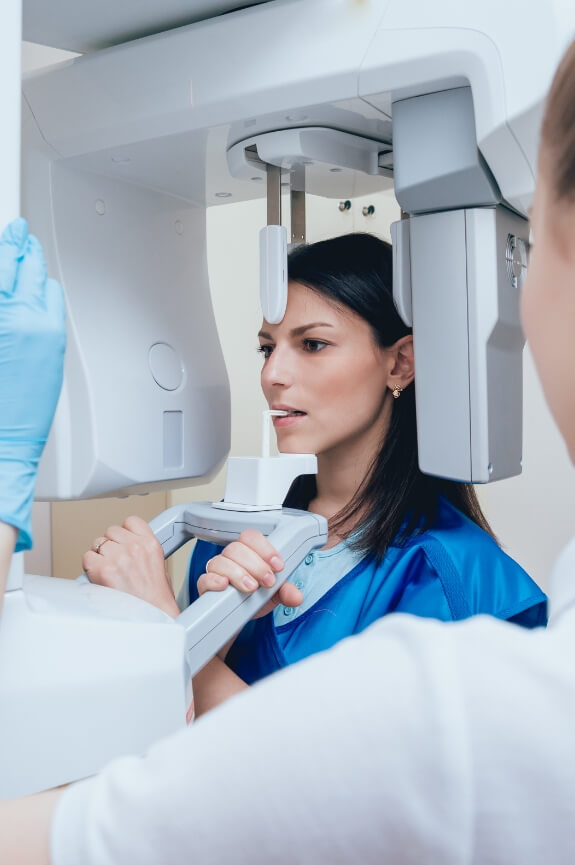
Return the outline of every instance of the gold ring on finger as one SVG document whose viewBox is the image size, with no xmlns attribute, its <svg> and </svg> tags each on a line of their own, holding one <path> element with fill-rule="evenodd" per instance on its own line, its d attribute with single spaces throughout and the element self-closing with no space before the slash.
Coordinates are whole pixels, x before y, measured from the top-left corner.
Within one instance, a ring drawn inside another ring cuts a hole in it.
<svg viewBox="0 0 575 865">
<path fill-rule="evenodd" d="M 93 545 L 93 551 L 98 554 L 100 554 L 100 551 L 102 547 L 106 542 L 110 540 L 108 537 L 104 538 L 96 544 Z"/>
</svg>

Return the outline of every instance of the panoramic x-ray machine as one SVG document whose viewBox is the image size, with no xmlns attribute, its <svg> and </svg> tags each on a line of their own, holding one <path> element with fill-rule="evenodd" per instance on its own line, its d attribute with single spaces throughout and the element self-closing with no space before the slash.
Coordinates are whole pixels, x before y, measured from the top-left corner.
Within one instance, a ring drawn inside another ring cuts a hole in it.
<svg viewBox="0 0 575 865">
<path fill-rule="evenodd" d="M 486 482 L 521 472 L 521 333 L 517 303 L 528 259 L 527 210 L 533 193 L 538 131 L 544 96 L 562 50 L 575 31 L 575 10 L 558 1 L 457 3 L 452 0 L 269 0 L 265 2 L 101 0 L 78 13 L 74 0 L 23 0 L 23 38 L 84 55 L 25 78 L 21 108 L 19 91 L 20 0 L 3 4 L 0 34 L 0 90 L 4 124 L 0 217 L 3 225 L 22 211 L 45 248 L 49 272 L 63 284 L 68 303 L 68 348 L 63 393 L 38 477 L 38 499 L 71 499 L 181 486 L 216 472 L 230 448 L 229 388 L 210 301 L 206 259 L 206 207 L 268 194 L 268 224 L 262 234 L 262 302 L 267 318 L 282 319 L 286 244 L 305 238 L 303 191 L 345 199 L 393 186 L 405 218 L 394 226 L 394 290 L 399 311 L 414 330 L 419 453 L 422 471 L 465 481 Z M 23 575 L 13 572 L 0 623 L 0 796 L 30 792 L 90 774 L 117 754 L 137 752 L 184 724 L 187 682 L 269 597 L 270 589 L 248 597 L 234 590 L 204 595 L 175 621 L 141 600 L 84 582 Z M 248 525 L 260 527 L 284 553 L 286 577 L 307 552 L 325 542 L 325 521 L 317 515 L 281 510 L 285 489 L 294 475 L 315 471 L 313 455 L 269 456 L 230 461 L 224 503 L 196 503 L 169 510 L 152 523 L 167 555 L 191 536 L 227 541 Z M 282 184 L 291 186 L 292 238 L 278 226 Z M 22 113 L 22 198 L 18 190 L 20 109 Z"/>
</svg>

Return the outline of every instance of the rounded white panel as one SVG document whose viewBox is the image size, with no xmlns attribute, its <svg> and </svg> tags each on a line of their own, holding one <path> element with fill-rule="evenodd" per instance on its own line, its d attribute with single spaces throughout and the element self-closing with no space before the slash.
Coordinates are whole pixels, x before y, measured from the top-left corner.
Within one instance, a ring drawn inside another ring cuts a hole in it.
<svg viewBox="0 0 575 865">
<path fill-rule="evenodd" d="M 179 388 L 183 382 L 184 372 L 184 366 L 180 357 L 174 348 L 167 343 L 159 342 L 151 346 L 149 353 L 149 362 L 150 370 L 154 379 L 159 386 L 165 390 L 173 391 Z"/>
</svg>

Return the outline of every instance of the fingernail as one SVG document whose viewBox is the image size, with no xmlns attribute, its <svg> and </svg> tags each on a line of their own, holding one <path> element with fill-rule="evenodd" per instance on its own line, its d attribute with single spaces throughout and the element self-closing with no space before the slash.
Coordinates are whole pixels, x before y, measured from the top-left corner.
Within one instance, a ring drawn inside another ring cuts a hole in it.
<svg viewBox="0 0 575 865">
<path fill-rule="evenodd" d="M 263 585 L 267 587 L 271 587 L 275 585 L 276 580 L 273 573 L 269 572 L 264 575 L 262 579 Z"/>
<path fill-rule="evenodd" d="M 251 577 L 247 575 L 244 576 L 242 581 L 245 588 L 251 591 L 257 588 L 258 584 L 256 580 Z"/>
<path fill-rule="evenodd" d="M 270 559 L 270 564 L 275 572 L 282 570 L 284 566 L 282 559 L 279 556 L 275 555 Z"/>
</svg>

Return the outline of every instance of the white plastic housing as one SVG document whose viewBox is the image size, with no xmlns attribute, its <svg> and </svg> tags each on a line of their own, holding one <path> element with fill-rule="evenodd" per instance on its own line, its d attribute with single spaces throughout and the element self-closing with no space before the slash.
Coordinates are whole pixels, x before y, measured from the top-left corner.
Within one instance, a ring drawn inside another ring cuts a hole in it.
<svg viewBox="0 0 575 865">
<path fill-rule="evenodd" d="M 36 492 L 37 499 L 69 499 L 146 490 L 157 484 L 168 487 L 216 473 L 228 453 L 230 436 L 229 386 L 212 309 L 207 270 L 204 208 L 160 191 L 81 170 L 69 162 L 54 161 L 26 104 L 24 109 L 26 149 L 24 163 L 23 208 L 35 233 L 42 239 L 50 273 L 62 283 L 67 298 L 68 342 L 63 388 L 51 434 L 41 463 Z"/>
<path fill-rule="evenodd" d="M 185 633 L 165 613 L 132 596 L 99 586 L 54 578 L 24 577 L 24 588 L 8 592 L 4 597 L 0 633 L 0 798 L 24 795 L 92 775 L 113 758 L 125 754 L 140 754 L 159 738 L 185 726 L 187 676 L 184 657 Z"/>
<path fill-rule="evenodd" d="M 539 0 L 530 5 L 528 15 L 518 15 L 515 6 L 491 0 L 472 4 L 440 0 L 407 4 L 401 0 L 374 0 L 366 5 L 345 0 L 277 0 L 89 55 L 30 79 L 24 88 L 40 127 L 56 158 L 78 157 L 86 168 L 189 197 L 192 187 L 216 204 L 215 191 L 231 190 L 233 200 L 262 196 L 263 187 L 230 178 L 225 159 L 226 148 L 251 135 L 298 126 L 319 126 L 390 142 L 392 101 L 468 84 L 472 87 L 478 145 L 506 201 L 522 210 L 531 199 L 542 103 L 559 57 L 575 30 L 575 10 L 571 4 Z M 74 0 L 61 0 L 45 29 L 48 44 L 56 13 L 70 37 L 61 46 L 76 50 L 89 32 L 89 21 L 77 20 Z M 130 8 L 133 19 L 145 15 L 138 0 L 128 0 L 97 10 L 122 37 L 122 19 Z M 209 134 L 211 157 L 199 161 L 197 142 Z M 338 196 L 338 176 L 325 171 L 324 186 Z M 113 156 L 132 156 L 130 163 L 112 163 Z M 298 44 L 298 63 L 293 62 L 293 45 Z"/>
<path fill-rule="evenodd" d="M 51 0 L 49 5 L 42 0 L 26 0 L 24 7 L 24 20 L 25 38 L 29 41 L 84 53 L 162 31 L 266 1 L 262 0 L 196 0 L 192 3 L 187 0 L 163 0 L 161 4 L 150 0 L 119 3 L 115 0 L 99 0 L 97 6 L 88 4 L 83 7 L 81 15 L 74 15 L 69 0 Z"/>
<path fill-rule="evenodd" d="M 520 282 L 516 280 L 509 258 L 509 238 L 520 238 L 527 245 L 529 224 L 523 218 L 502 207 L 451 211 L 418 216 L 405 221 L 410 227 L 412 302 L 416 378 L 419 464 L 423 472 L 459 480 L 482 483 L 520 474 L 522 459 L 522 352 L 524 341 L 519 315 Z"/>
<path fill-rule="evenodd" d="M 209 501 L 173 507 L 159 516 L 150 524 L 168 556 L 193 536 L 224 544 L 235 539 L 247 524 L 265 533 L 283 558 L 284 566 L 274 587 L 246 595 L 232 587 L 223 592 L 207 592 L 175 620 L 138 598 L 88 582 L 85 578 L 74 581 L 43 577 L 25 577 L 23 587 L 6 593 L 0 635 L 0 798 L 27 794 L 92 775 L 116 756 L 143 753 L 154 741 L 182 727 L 191 695 L 188 680 L 267 602 L 306 554 L 327 541 L 327 520 L 316 514 L 288 509 L 248 515 L 237 510 L 216 510 Z"/>
</svg>

